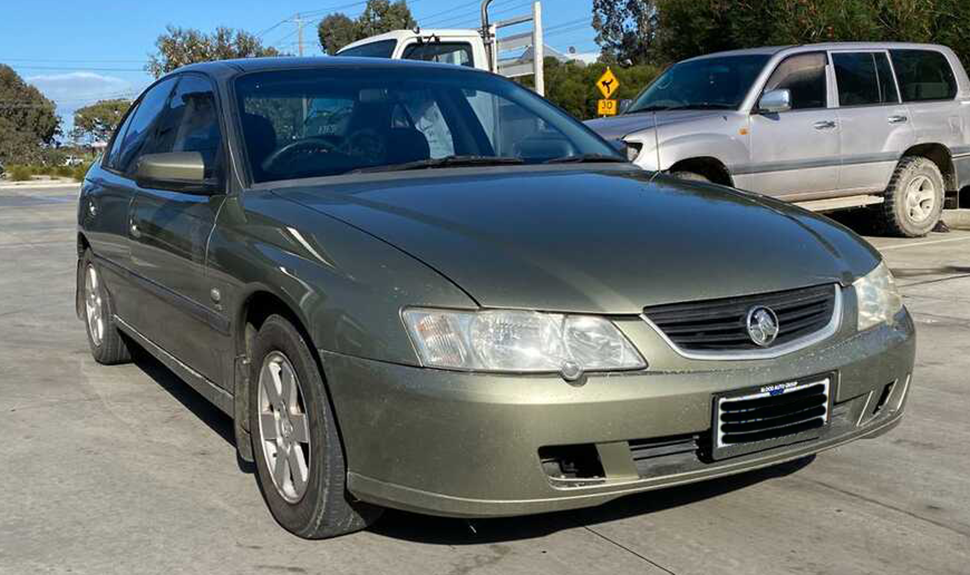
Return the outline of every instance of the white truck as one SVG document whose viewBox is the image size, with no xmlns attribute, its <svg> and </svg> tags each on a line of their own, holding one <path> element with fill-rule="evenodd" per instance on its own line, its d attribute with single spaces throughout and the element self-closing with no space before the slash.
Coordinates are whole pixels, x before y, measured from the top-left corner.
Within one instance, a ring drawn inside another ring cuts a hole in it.
<svg viewBox="0 0 970 575">
<path fill-rule="evenodd" d="M 483 0 L 481 7 L 481 29 L 431 29 L 397 30 L 364 39 L 351 44 L 340 50 L 336 56 L 388 58 L 430 61 L 466 66 L 489 71 L 511 78 L 533 76 L 535 89 L 538 94 L 544 95 L 544 78 L 543 71 L 544 47 L 541 2 L 533 2 L 531 13 L 493 22 L 489 16 L 489 7 L 493 0 Z M 499 37 L 499 31 L 532 23 L 531 30 Z M 501 55 L 518 52 L 524 49 L 524 53 L 517 57 L 503 59 Z"/>
</svg>

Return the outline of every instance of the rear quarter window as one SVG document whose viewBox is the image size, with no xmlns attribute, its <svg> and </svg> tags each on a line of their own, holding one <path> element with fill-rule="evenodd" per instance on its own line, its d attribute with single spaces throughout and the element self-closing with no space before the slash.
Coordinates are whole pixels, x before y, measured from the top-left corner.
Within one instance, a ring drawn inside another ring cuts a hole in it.
<svg viewBox="0 0 970 575">
<path fill-rule="evenodd" d="M 957 83 L 952 69 L 946 57 L 940 52 L 929 50 L 905 50 L 891 50 L 891 56 L 899 84 L 903 102 L 910 102 L 950 100 L 955 99 L 957 92 Z"/>
</svg>

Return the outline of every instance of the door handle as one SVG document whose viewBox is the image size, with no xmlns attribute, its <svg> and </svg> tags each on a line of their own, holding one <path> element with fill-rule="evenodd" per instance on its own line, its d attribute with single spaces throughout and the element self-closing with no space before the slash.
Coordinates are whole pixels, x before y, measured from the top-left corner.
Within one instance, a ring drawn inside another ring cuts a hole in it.
<svg viewBox="0 0 970 575">
<path fill-rule="evenodd" d="M 819 121 L 814 124 L 814 128 L 817 130 L 823 130 L 832 129 L 836 127 L 836 122 L 831 120 L 824 121 Z"/>
<path fill-rule="evenodd" d="M 893 115 L 888 118 L 889 124 L 900 124 L 908 122 L 908 117 L 903 115 Z"/>
</svg>

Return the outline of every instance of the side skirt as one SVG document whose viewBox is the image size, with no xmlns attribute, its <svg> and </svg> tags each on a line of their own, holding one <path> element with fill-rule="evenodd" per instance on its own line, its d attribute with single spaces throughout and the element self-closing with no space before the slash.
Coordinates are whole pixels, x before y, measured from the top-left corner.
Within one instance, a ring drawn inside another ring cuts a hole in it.
<svg viewBox="0 0 970 575">
<path fill-rule="evenodd" d="M 226 414 L 233 418 L 234 415 L 234 405 L 233 396 L 208 379 L 185 364 L 150 340 L 128 324 L 115 314 L 114 318 L 118 325 L 124 332 L 165 365 L 193 388 Z"/>
</svg>

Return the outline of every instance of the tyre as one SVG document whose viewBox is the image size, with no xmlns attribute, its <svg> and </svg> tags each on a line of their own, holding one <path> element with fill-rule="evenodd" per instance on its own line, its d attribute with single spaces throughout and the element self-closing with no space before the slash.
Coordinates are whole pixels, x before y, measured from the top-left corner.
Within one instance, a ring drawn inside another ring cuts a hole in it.
<svg viewBox="0 0 970 575">
<path fill-rule="evenodd" d="M 687 171 L 674 171 L 670 175 L 681 180 L 702 182 L 709 183 L 712 181 L 705 176 L 695 172 Z"/>
<path fill-rule="evenodd" d="M 132 361 L 128 341 L 118 328 L 114 316 L 114 307 L 111 296 L 93 259 L 90 250 L 86 250 L 82 258 L 82 275 L 78 287 L 83 296 L 84 314 L 88 342 L 93 357 L 99 363 L 105 365 L 116 365 Z"/>
<path fill-rule="evenodd" d="M 264 322 L 253 342 L 250 387 L 250 427 L 259 487 L 273 516 L 284 528 L 298 536 L 309 539 L 322 539 L 361 530 L 376 521 L 382 512 L 380 508 L 353 501 L 346 489 L 346 465 L 333 413 L 320 371 L 308 346 L 298 330 L 284 318 L 274 315 Z"/>
<path fill-rule="evenodd" d="M 918 157 L 904 157 L 896 167 L 885 195 L 885 201 L 881 206 L 881 218 L 885 231 L 890 234 L 905 237 L 921 237 L 933 230 L 941 218 L 945 194 L 945 185 L 943 177 L 937 165 L 929 159 Z"/>
</svg>

